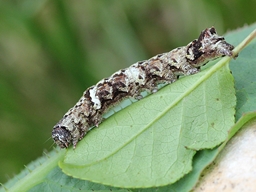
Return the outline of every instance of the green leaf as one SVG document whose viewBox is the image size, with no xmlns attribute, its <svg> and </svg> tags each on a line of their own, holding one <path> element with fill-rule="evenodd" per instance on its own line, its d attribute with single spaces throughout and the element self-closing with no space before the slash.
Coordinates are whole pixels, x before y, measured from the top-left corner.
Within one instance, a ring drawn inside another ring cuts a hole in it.
<svg viewBox="0 0 256 192">
<path fill-rule="evenodd" d="M 218 147 L 216 147 L 213 149 L 199 151 L 195 156 L 193 160 L 193 171 L 191 172 L 183 178 L 174 184 L 166 187 L 167 188 L 172 191 L 191 191 L 197 182 L 200 176 L 200 175 L 206 167 L 210 165 L 220 152 L 226 145 L 229 140 L 242 128 L 243 128 L 246 123 L 250 121 L 256 117 L 256 112 L 250 112 L 252 113 L 247 113 L 243 115 L 235 125 L 230 129 L 228 137 L 226 141 Z"/>
<path fill-rule="evenodd" d="M 240 54 L 239 52 L 239 56 L 236 60 L 232 60 L 230 64 L 230 68 L 235 79 L 235 86 L 237 98 L 236 114 L 236 118 L 237 120 L 241 117 L 243 113 L 245 113 L 256 110 L 256 76 L 255 78 L 256 60 L 255 54 L 256 46 L 256 42 L 255 40 L 252 42 L 246 47 L 244 49 Z M 256 29 L 256 24 L 255 24 L 250 27 L 245 28 L 243 29 L 243 33 L 241 32 L 237 34 L 240 34 L 235 36 L 238 38 L 233 38 L 231 41 L 231 45 L 234 41 L 234 44 L 236 44 L 246 37 L 246 34 L 248 34 L 254 29 Z M 235 33 L 233 32 L 229 35 L 231 36 Z"/>
<path fill-rule="evenodd" d="M 235 91 L 234 90 L 233 78 L 226 64 L 230 58 L 224 58 L 218 64 L 213 67 L 195 75 L 184 78 L 171 85 L 165 87 L 156 94 L 151 95 L 144 99 L 130 106 L 106 120 L 99 128 L 92 131 L 80 142 L 76 150 L 68 150 L 64 161 L 59 165 L 65 173 L 74 177 L 112 186 L 131 188 L 161 186 L 173 183 L 192 170 L 192 158 L 197 150 L 208 148 L 212 148 L 218 145 L 226 139 L 228 133 L 228 129 L 234 124 Z"/>
<path fill-rule="evenodd" d="M 116 192 L 128 192 L 131 190 L 115 188 L 97 184 L 91 182 L 75 179 L 66 175 L 64 175 L 58 167 L 56 167 L 50 172 L 44 180 L 45 181 L 32 188 L 29 192 L 48 191 L 53 191 L 72 192 L 81 191 L 86 192 L 90 192 L 94 191 L 101 192 L 111 192 L 109 191 Z"/>
<path fill-rule="evenodd" d="M 232 138 L 237 131 L 244 127 L 246 123 L 250 121 L 256 117 L 256 112 L 250 112 L 252 113 L 247 113 L 242 116 L 239 120 L 231 129 L 229 133 L 228 138 L 222 145 L 213 149 L 207 149 L 197 152 L 193 159 L 193 170 L 188 174 L 184 177 L 175 183 L 174 184 L 163 187 L 154 188 L 146 189 L 142 189 L 134 190 L 137 192 L 152 192 L 156 191 L 161 192 L 177 192 L 181 191 L 184 192 L 188 192 L 192 190 L 197 182 L 203 170 L 213 162 L 219 153 L 225 146 L 229 140 L 230 139 Z"/>
</svg>

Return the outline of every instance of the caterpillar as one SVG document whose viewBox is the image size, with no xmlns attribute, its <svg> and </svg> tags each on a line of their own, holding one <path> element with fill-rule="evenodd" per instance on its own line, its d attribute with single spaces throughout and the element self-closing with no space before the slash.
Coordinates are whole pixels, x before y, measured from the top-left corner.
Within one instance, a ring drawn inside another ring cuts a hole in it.
<svg viewBox="0 0 256 192">
<path fill-rule="evenodd" d="M 138 100 L 142 99 L 141 92 L 146 91 L 150 93 L 157 92 L 159 84 L 169 84 L 174 82 L 178 79 L 180 75 L 192 75 L 199 72 L 201 66 L 205 65 L 208 61 L 224 56 L 234 57 L 232 52 L 234 46 L 226 42 L 224 37 L 218 35 L 214 27 L 210 27 L 202 31 L 198 39 L 195 39 L 186 46 L 180 47 L 166 53 L 159 54 L 147 60 L 137 62 L 129 67 L 118 71 L 109 77 L 100 81 L 95 85 L 88 88 L 80 99 L 63 117 L 53 128 L 52 137 L 55 143 L 61 148 L 67 148 L 72 144 L 75 149 L 77 144 L 85 135 L 86 135 L 91 128 L 99 125 L 103 119 L 103 114 L 125 98 L 132 97 Z"/>
</svg>

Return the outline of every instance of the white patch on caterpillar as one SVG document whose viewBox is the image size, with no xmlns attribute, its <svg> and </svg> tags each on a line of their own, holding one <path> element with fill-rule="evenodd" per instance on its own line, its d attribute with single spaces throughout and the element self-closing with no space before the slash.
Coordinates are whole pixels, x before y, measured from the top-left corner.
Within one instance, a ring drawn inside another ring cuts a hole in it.
<svg viewBox="0 0 256 192">
<path fill-rule="evenodd" d="M 89 90 L 90 95 L 91 99 L 91 100 L 93 103 L 93 108 L 96 109 L 96 110 L 101 108 L 101 103 L 98 97 L 99 96 L 96 96 L 97 87 L 93 87 L 95 88 Z"/>
</svg>

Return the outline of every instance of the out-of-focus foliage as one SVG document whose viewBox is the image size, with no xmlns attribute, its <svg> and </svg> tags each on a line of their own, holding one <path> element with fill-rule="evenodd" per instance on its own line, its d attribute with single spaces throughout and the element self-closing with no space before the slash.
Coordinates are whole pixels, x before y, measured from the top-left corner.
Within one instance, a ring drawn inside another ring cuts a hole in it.
<svg viewBox="0 0 256 192">
<path fill-rule="evenodd" d="M 51 0 L 26 0 L 8 1 L 0 0 L 0 138 L 0 174 L 0 183 L 4 182 L 10 177 L 21 170 L 23 166 L 42 154 L 43 149 L 50 150 L 53 142 L 50 138 L 53 125 L 57 122 L 68 109 L 74 105 L 85 89 L 102 78 L 110 75 L 116 70 L 126 67 L 139 60 L 143 60 L 162 52 L 166 52 L 178 46 L 184 45 L 196 38 L 202 29 L 214 25 L 220 35 L 230 29 L 234 29 L 254 22 L 256 17 L 256 1 L 204 1 L 196 0 L 192 1 L 182 0 L 177 1 L 153 0 L 143 0 L 139 1 L 131 0 L 117 1 L 93 0 L 83 1 L 79 0 L 73 1 Z"/>
</svg>

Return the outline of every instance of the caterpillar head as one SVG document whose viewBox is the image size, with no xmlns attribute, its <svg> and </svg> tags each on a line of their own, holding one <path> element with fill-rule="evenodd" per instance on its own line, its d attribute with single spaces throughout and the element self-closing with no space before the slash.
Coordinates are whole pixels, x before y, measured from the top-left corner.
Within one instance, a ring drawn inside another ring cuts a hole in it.
<svg viewBox="0 0 256 192">
<path fill-rule="evenodd" d="M 55 143 L 61 148 L 68 148 L 72 141 L 72 137 L 71 136 L 70 131 L 68 131 L 65 127 L 55 126 L 52 132 L 52 137 Z"/>
</svg>

